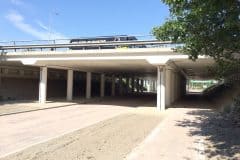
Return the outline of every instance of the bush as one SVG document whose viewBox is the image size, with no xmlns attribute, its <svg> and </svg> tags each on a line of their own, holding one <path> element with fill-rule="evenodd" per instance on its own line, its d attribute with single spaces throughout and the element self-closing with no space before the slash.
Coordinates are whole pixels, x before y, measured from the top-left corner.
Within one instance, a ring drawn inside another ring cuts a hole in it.
<svg viewBox="0 0 240 160">
<path fill-rule="evenodd" d="M 231 121 L 234 125 L 234 126 L 239 127 L 240 127 L 240 95 L 238 96 L 235 98 L 234 97 L 233 103 L 225 106 L 222 111 L 222 116 L 227 120 Z"/>
</svg>

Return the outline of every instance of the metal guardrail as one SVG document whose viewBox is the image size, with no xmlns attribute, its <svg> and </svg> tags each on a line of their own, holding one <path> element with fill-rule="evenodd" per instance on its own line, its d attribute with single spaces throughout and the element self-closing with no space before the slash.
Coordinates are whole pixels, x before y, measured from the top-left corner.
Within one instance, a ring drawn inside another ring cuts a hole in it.
<svg viewBox="0 0 240 160">
<path fill-rule="evenodd" d="M 38 51 L 42 51 L 71 50 L 79 50 L 100 49 L 109 49 L 130 48 L 175 48 L 178 46 L 182 46 L 182 44 L 175 44 L 169 41 L 164 41 L 166 42 L 155 40 L 140 40 L 120 41 L 114 41 L 98 42 L 94 41 L 84 42 L 76 42 L 70 43 L 70 39 L 66 40 L 67 39 L 63 40 L 55 40 L 54 39 L 52 43 L 46 43 L 46 41 L 39 40 L 39 41 L 33 41 L 35 42 L 40 42 L 38 43 L 31 44 L 32 41 L 19 41 L 27 44 L 23 44 L 17 45 L 16 41 L 14 44 L 10 45 L 2 45 L 1 47 L 1 41 L 0 43 L 0 47 L 1 53 L 5 53 L 6 54 L 10 52 L 17 52 Z"/>
</svg>

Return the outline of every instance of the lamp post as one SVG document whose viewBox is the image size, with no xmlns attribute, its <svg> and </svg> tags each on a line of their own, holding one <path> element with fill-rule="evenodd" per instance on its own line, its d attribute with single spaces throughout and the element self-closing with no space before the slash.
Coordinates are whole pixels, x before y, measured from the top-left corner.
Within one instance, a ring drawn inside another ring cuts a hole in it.
<svg viewBox="0 0 240 160">
<path fill-rule="evenodd" d="M 48 26 L 49 34 L 49 41 L 51 41 L 51 37 L 52 39 L 51 35 L 52 37 L 52 29 L 53 25 L 52 27 L 53 15 L 59 16 L 58 15 L 60 14 L 54 10 L 50 12 L 49 17 L 49 28 Z"/>
</svg>

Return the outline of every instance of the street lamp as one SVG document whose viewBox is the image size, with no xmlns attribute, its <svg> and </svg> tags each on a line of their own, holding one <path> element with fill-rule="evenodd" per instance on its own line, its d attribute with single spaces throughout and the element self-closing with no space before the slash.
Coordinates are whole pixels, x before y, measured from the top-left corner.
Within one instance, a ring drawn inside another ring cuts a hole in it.
<svg viewBox="0 0 240 160">
<path fill-rule="evenodd" d="M 49 28 L 48 26 L 49 34 L 49 41 L 50 41 L 52 37 L 51 38 L 52 34 L 52 26 L 53 28 L 52 24 L 53 18 L 54 15 L 58 16 L 60 14 L 54 10 L 51 12 L 50 11 L 49 18 Z"/>
</svg>

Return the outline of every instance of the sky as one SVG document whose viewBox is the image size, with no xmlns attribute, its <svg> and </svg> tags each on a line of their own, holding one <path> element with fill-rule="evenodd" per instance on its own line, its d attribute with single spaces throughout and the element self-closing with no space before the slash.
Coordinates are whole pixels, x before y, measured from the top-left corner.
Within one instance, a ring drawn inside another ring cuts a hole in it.
<svg viewBox="0 0 240 160">
<path fill-rule="evenodd" d="M 25 40 L 33 40 L 64 39 L 82 37 L 107 36 L 114 35 L 150 35 L 152 27 L 161 25 L 168 17 L 169 15 L 168 7 L 163 4 L 160 0 L 0 0 L 0 41 Z"/>
</svg>

